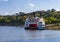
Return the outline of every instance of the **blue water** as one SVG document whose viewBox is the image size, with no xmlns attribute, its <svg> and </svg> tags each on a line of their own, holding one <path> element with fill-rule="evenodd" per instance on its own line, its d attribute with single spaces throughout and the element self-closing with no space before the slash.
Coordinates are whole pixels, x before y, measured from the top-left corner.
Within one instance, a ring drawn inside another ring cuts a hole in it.
<svg viewBox="0 0 60 42">
<path fill-rule="evenodd" d="M 60 31 L 58 30 L 24 30 L 24 27 L 18 27 L 14 26 L 16 27 L 12 26 L 0 26 L 0 42 L 60 42 Z"/>
</svg>

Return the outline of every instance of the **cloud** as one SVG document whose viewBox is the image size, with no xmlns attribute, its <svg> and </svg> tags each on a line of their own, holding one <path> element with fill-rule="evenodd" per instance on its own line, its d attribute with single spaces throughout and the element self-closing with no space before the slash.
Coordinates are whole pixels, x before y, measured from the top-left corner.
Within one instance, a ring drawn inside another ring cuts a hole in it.
<svg viewBox="0 0 60 42">
<path fill-rule="evenodd" d="M 36 5 L 34 3 L 30 3 L 28 4 L 30 7 L 34 7 Z"/>
<path fill-rule="evenodd" d="M 0 0 L 0 1 L 4 1 L 7 2 L 9 0 Z"/>
<path fill-rule="evenodd" d="M 5 15 L 9 15 L 9 12 L 5 12 Z"/>
<path fill-rule="evenodd" d="M 10 15 L 10 13 L 6 11 L 7 12 L 2 12 L 1 15 Z"/>
</svg>

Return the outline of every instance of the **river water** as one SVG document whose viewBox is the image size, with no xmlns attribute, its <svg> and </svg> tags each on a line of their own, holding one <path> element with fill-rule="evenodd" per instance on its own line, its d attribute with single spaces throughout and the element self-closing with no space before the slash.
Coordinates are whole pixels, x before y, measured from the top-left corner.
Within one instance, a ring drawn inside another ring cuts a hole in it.
<svg viewBox="0 0 60 42">
<path fill-rule="evenodd" d="M 18 27 L 14 26 L 16 27 L 12 26 L 0 26 L 0 42 L 60 42 L 60 31 L 58 30 L 25 30 L 24 27 Z"/>
</svg>

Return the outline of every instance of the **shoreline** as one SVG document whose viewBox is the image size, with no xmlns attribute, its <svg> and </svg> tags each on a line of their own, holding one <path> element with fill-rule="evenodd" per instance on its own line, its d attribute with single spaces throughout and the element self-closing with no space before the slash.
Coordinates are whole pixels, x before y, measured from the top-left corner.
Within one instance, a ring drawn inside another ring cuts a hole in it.
<svg viewBox="0 0 60 42">
<path fill-rule="evenodd" d="M 45 31 L 46 30 L 60 30 L 60 25 L 52 24 L 47 24 L 46 27 Z M 24 25 L 1 25 L 0 23 L 0 26 L 13 26 L 24 27 Z"/>
</svg>

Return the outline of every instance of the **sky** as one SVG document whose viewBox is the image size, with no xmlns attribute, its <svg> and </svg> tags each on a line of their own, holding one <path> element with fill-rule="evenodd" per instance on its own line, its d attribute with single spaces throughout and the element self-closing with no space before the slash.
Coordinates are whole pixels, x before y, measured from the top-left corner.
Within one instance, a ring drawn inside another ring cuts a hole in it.
<svg viewBox="0 0 60 42">
<path fill-rule="evenodd" d="M 52 9 L 53 8 L 57 10 L 60 10 L 60 0 L 0 0 L 0 15 L 11 15 L 15 13 L 22 12 L 26 12 L 26 13 L 35 11 L 44 10 Z"/>
</svg>

